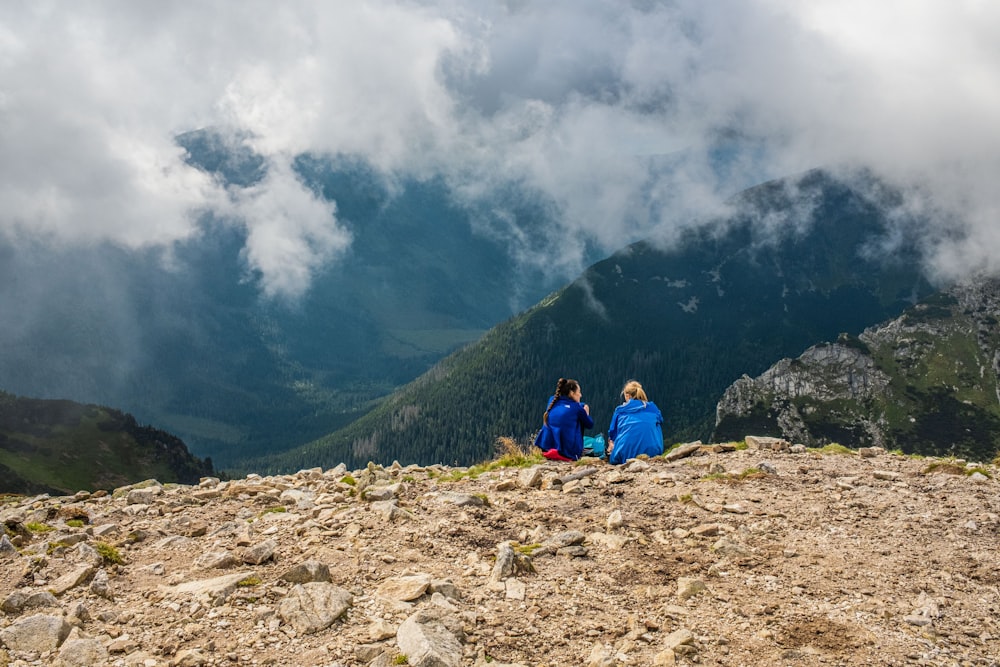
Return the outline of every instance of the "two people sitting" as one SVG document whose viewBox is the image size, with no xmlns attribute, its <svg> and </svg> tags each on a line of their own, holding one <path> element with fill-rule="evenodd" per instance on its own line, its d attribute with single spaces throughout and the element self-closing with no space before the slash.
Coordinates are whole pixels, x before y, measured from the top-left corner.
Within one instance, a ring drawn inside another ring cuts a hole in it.
<svg viewBox="0 0 1000 667">
<path fill-rule="evenodd" d="M 624 403 L 615 409 L 608 432 L 609 463 L 619 464 L 643 454 L 654 456 L 663 454 L 662 414 L 656 405 L 648 399 L 640 383 L 633 380 L 627 382 L 622 391 Z M 535 440 L 535 445 L 541 449 L 544 456 L 550 460 L 569 461 L 577 460 L 582 456 L 584 443 L 583 431 L 594 426 L 588 405 L 582 402 L 582 391 L 578 382 L 571 379 L 560 378 L 554 393 L 543 416 L 543 426 Z"/>
</svg>

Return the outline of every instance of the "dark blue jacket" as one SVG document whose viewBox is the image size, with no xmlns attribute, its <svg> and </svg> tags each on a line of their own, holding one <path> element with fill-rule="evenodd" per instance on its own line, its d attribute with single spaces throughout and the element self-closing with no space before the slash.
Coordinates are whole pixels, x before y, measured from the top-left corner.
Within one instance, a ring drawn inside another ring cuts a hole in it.
<svg viewBox="0 0 1000 667">
<path fill-rule="evenodd" d="M 620 464 L 641 454 L 656 456 L 662 454 L 664 450 L 662 428 L 662 414 L 654 403 L 648 401 L 644 404 L 641 400 L 633 399 L 616 408 L 611 420 L 607 438 L 614 444 L 608 461 L 613 464 Z"/>
<path fill-rule="evenodd" d="M 535 441 L 535 445 L 545 451 L 555 448 L 564 457 L 576 460 L 581 457 L 583 449 L 583 430 L 594 426 L 594 422 L 584 409 L 583 405 L 568 397 L 559 397 L 549 410 L 548 424 L 543 426 Z M 549 403 L 553 402 L 551 397 Z"/>
</svg>

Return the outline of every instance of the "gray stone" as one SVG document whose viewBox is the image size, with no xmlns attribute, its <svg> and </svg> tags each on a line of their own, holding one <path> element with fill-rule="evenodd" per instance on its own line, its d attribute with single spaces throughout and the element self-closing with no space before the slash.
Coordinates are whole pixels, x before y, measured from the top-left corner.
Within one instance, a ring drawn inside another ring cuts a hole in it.
<svg viewBox="0 0 1000 667">
<path fill-rule="evenodd" d="M 48 585 L 48 589 L 58 597 L 71 589 L 83 583 L 93 575 L 94 571 L 94 567 L 87 565 L 83 565 L 63 575 Z"/>
<path fill-rule="evenodd" d="M 778 473 L 776 467 L 770 462 L 765 460 L 759 462 L 756 467 L 761 471 L 767 474 L 772 475 L 777 475 Z"/>
<path fill-rule="evenodd" d="M 554 536 L 545 542 L 545 546 L 558 549 L 570 546 L 582 544 L 586 540 L 586 535 L 579 531 L 565 531 Z"/>
<path fill-rule="evenodd" d="M 127 493 L 126 500 L 126 504 L 131 505 L 151 505 L 162 492 L 162 488 L 158 486 L 151 486 L 146 488 L 134 488 Z"/>
<path fill-rule="evenodd" d="M 58 601 L 51 591 L 38 591 L 29 595 L 25 600 L 22 610 L 42 608 L 57 608 L 60 606 Z"/>
<path fill-rule="evenodd" d="M 461 592 L 457 586 L 449 579 L 445 579 L 441 580 L 433 580 L 429 588 L 429 592 L 434 593 L 438 593 L 452 600 L 460 600 L 462 596 Z"/>
<path fill-rule="evenodd" d="M 710 550 L 721 555 L 742 558 L 751 556 L 749 550 L 725 537 L 723 537 L 713 544 Z"/>
<path fill-rule="evenodd" d="M 432 582 L 431 575 L 422 573 L 386 579 L 377 589 L 376 594 L 380 597 L 400 601 L 413 601 L 426 593 Z"/>
<path fill-rule="evenodd" d="M 755 450 L 786 452 L 790 449 L 791 443 L 782 438 L 747 435 L 745 441 L 748 447 Z"/>
<path fill-rule="evenodd" d="M 329 567 L 325 564 L 315 561 L 307 561 L 293 567 L 280 576 L 281 579 L 292 583 L 301 584 L 312 582 L 329 582 L 331 578 Z"/>
<path fill-rule="evenodd" d="M 693 455 L 701 449 L 702 445 L 701 441 L 692 442 L 680 445 L 665 454 L 663 458 L 667 461 L 670 462 L 685 458 Z"/>
<path fill-rule="evenodd" d="M 692 632 L 684 627 L 673 632 L 667 636 L 664 643 L 667 649 L 673 650 L 680 646 L 693 644 L 694 636 Z"/>
<path fill-rule="evenodd" d="M 0 604 L 0 611 L 9 614 L 18 614 L 24 607 L 25 602 L 28 596 L 27 592 L 20 590 L 15 590 L 8 595 Z"/>
<path fill-rule="evenodd" d="M 401 652 L 407 657 L 407 663 L 413 667 L 460 667 L 463 663 L 463 653 L 457 630 L 454 623 L 432 611 L 419 611 L 408 618 L 401 624 L 396 636 L 397 642 Z"/>
<path fill-rule="evenodd" d="M 106 571 L 102 569 L 96 572 L 90 586 L 91 592 L 103 598 L 110 600 L 114 600 L 114 590 Z"/>
<path fill-rule="evenodd" d="M 382 501 L 376 501 L 371 504 L 373 511 L 378 512 L 385 520 L 390 522 L 407 521 L 414 518 L 413 514 L 405 510 L 398 507 L 398 500 L 394 498 L 393 499 Z"/>
<path fill-rule="evenodd" d="M 385 501 L 390 500 L 396 497 L 396 493 L 394 487 L 384 486 L 367 488 L 362 495 L 364 500 L 372 502 L 379 501 Z"/>
<path fill-rule="evenodd" d="M 35 615 L 16 620 L 10 626 L 0 630 L 0 640 L 9 650 L 40 653 L 56 650 L 67 638 L 72 628 L 62 616 L 40 615 Z"/>
<path fill-rule="evenodd" d="M 311 582 L 303 584 L 297 584 L 278 605 L 278 615 L 298 632 L 305 634 L 311 634 L 324 630 L 345 614 L 353 603 L 353 597 L 351 593 L 332 584 L 324 582 Z"/>
<path fill-rule="evenodd" d="M 7 553 L 16 554 L 17 550 L 10 540 L 6 534 L 0 533 L 0 554 Z"/>
<path fill-rule="evenodd" d="M 212 658 L 206 652 L 199 648 L 180 650 L 170 663 L 174 667 L 203 667 L 210 664 Z"/>
<path fill-rule="evenodd" d="M 244 563 L 257 565 L 271 559 L 275 554 L 278 545 L 276 541 L 272 539 L 268 539 L 245 550 L 242 559 Z"/>
<path fill-rule="evenodd" d="M 66 640 L 58 652 L 58 660 L 54 663 L 58 667 L 95 667 L 99 665 L 107 664 L 109 657 L 108 651 L 99 640 L 91 638 L 78 638 Z"/>
<path fill-rule="evenodd" d="M 587 667 L 615 667 L 618 663 L 616 656 L 616 652 L 612 646 L 607 644 L 603 644 L 598 642 L 592 648 L 587 663 Z"/>
<path fill-rule="evenodd" d="M 537 488 L 541 486 L 543 477 L 542 470 L 540 467 L 536 466 L 531 468 L 527 468 L 520 471 L 518 475 L 518 481 L 519 485 L 525 488 Z"/>
<path fill-rule="evenodd" d="M 245 572 L 230 574 L 210 579 L 188 582 L 171 587 L 166 587 L 167 593 L 180 594 L 187 594 L 204 599 L 213 603 L 222 603 L 236 588 L 239 582 L 250 577 L 255 573 Z"/>
<path fill-rule="evenodd" d="M 461 493 L 447 492 L 448 493 L 443 493 L 441 497 L 443 501 L 462 507 L 463 506 L 484 506 L 486 503 L 483 498 L 473 495 Z"/>
<path fill-rule="evenodd" d="M 196 558 L 194 564 L 201 569 L 223 569 L 233 567 L 238 564 L 236 557 L 229 551 L 221 550 L 223 551 L 209 551 L 202 554 Z"/>
<path fill-rule="evenodd" d="M 677 578 L 677 597 L 682 600 L 686 600 L 698 594 L 707 590 L 705 583 L 698 579 L 683 577 Z"/>
</svg>

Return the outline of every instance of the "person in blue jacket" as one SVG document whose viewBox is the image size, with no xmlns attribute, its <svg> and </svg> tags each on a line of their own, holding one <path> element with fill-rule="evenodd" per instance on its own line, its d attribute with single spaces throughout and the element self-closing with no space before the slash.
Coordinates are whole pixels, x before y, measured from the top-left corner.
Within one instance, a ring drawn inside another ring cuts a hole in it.
<svg viewBox="0 0 1000 667">
<path fill-rule="evenodd" d="M 535 440 L 535 445 L 539 447 L 545 457 L 552 460 L 573 461 L 581 457 L 583 450 L 583 430 L 595 426 L 588 405 L 582 403 L 582 391 L 578 382 L 572 379 L 560 378 L 557 384 L 556 393 L 551 398 L 543 417 L 543 425 Z"/>
<path fill-rule="evenodd" d="M 615 409 L 608 432 L 608 441 L 610 453 L 609 462 L 613 464 L 621 464 L 642 454 L 653 456 L 661 455 L 664 450 L 662 427 L 662 414 L 656 405 L 648 399 L 640 383 L 631 379 L 624 387 L 622 393 L 625 402 Z"/>
</svg>

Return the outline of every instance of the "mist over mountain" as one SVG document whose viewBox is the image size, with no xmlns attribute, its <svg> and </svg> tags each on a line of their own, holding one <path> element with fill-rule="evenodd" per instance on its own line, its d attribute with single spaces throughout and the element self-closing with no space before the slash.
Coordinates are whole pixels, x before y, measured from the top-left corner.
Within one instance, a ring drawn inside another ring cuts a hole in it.
<svg viewBox="0 0 1000 667">
<path fill-rule="evenodd" d="M 792 350 L 882 321 L 932 291 L 921 271 L 921 251 L 904 234 L 915 221 L 888 214 L 899 196 L 865 172 L 848 179 L 816 171 L 749 189 L 733 200 L 733 215 L 691 228 L 674 247 L 663 249 L 646 242 L 637 243 L 590 267 L 580 278 L 527 311 L 492 329 L 479 341 L 449 357 L 356 422 L 286 456 L 266 458 L 258 464 L 288 469 L 312 463 L 381 461 L 466 463 L 487 457 L 497 436 L 527 439 L 537 430 L 545 404 L 559 376 L 578 379 L 596 422 L 596 433 L 606 428 L 623 383 L 637 378 L 664 413 L 667 441 L 707 439 L 714 424 L 715 406 L 724 389 L 744 373 L 758 373 Z"/>
<path fill-rule="evenodd" d="M 361 162 L 303 156 L 295 164 L 301 179 L 323 199 L 337 202 L 337 215 L 353 242 L 340 260 L 314 275 L 311 290 L 296 300 L 264 298 L 245 259 L 246 230 L 204 220 L 196 239 L 175 246 L 168 255 L 154 249 L 135 253 L 110 244 L 73 248 L 33 246 L 28 250 L 0 244 L 0 309 L 10 315 L 0 326 L 0 387 L 22 395 L 112 404 L 181 437 L 201 455 L 212 457 L 219 466 L 306 442 L 348 422 L 371 407 L 372 401 L 417 376 L 451 349 L 478 338 L 488 328 L 538 299 L 554 286 L 555 277 L 516 264 L 507 241 L 476 233 L 471 212 L 456 206 L 440 181 L 389 182 Z M 210 130 L 179 136 L 191 162 L 233 188 L 251 188 L 266 175 L 260 158 L 227 142 Z M 546 212 L 525 201 L 521 206 L 524 228 L 544 228 Z"/>
</svg>

